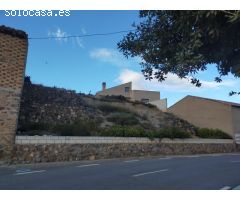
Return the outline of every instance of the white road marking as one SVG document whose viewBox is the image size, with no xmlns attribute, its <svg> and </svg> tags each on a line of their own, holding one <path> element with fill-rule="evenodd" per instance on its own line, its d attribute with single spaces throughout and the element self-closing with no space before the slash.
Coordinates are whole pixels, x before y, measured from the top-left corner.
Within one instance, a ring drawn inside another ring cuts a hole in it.
<svg viewBox="0 0 240 200">
<path fill-rule="evenodd" d="M 75 166 L 80 168 L 84 167 L 87 167 L 101 165 L 99 164 L 87 164 L 89 165 L 85 165 Z"/>
<path fill-rule="evenodd" d="M 15 171 L 17 172 L 15 173 L 20 173 L 32 171 L 29 169 L 20 169 Z"/>
<path fill-rule="evenodd" d="M 158 173 L 168 171 L 168 169 L 164 169 L 156 171 L 142 173 L 133 175 L 133 177 L 137 177 L 150 174 Z"/>
<path fill-rule="evenodd" d="M 189 156 L 184 156 L 182 157 L 191 158 L 196 158 L 201 156 L 199 155 L 191 155 Z"/>
<path fill-rule="evenodd" d="M 128 161 L 123 161 L 127 163 L 133 162 L 136 162 L 140 160 L 126 160 Z"/>
<path fill-rule="evenodd" d="M 224 187 L 219 190 L 230 190 L 232 188 L 229 186 L 224 186 Z"/>
<path fill-rule="evenodd" d="M 235 160 L 237 161 L 229 161 L 232 163 L 240 163 L 240 160 Z"/>
<path fill-rule="evenodd" d="M 214 156 L 212 157 L 221 156 L 240 156 L 240 154 L 238 153 L 224 153 L 226 154 L 222 153 L 223 154 L 218 153 L 220 154 L 208 154 L 205 156 Z"/>
<path fill-rule="evenodd" d="M 34 171 L 20 172 L 13 175 L 23 175 L 28 174 L 39 173 L 47 171 L 45 170 L 37 170 L 39 171 Z"/>
<path fill-rule="evenodd" d="M 233 153 L 231 154 L 228 155 L 233 155 L 240 156 L 240 153 Z"/>
<path fill-rule="evenodd" d="M 162 157 L 164 158 L 159 158 L 159 160 L 168 160 L 172 158 L 169 157 Z"/>
<path fill-rule="evenodd" d="M 208 156 L 216 157 L 220 156 L 224 156 L 224 154 L 211 154 Z"/>
</svg>

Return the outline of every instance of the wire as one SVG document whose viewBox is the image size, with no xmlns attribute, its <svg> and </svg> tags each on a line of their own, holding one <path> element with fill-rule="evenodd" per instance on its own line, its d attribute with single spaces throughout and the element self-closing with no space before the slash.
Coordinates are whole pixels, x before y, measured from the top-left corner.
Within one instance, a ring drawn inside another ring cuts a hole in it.
<svg viewBox="0 0 240 200">
<path fill-rule="evenodd" d="M 114 32 L 104 33 L 87 34 L 82 35 L 78 35 L 62 36 L 59 37 L 57 36 L 39 37 L 31 37 L 27 39 L 36 40 L 52 39 L 56 39 L 60 38 L 62 39 L 73 38 L 80 38 L 85 37 L 100 36 L 104 36 L 117 34 L 133 31 L 137 30 L 135 29 L 131 29 L 133 30 L 126 30 Z"/>
</svg>

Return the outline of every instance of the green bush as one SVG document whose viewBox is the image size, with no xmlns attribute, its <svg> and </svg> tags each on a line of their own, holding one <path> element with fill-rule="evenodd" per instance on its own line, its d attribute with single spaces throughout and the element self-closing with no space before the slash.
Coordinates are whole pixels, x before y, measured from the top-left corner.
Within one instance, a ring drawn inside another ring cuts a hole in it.
<svg viewBox="0 0 240 200">
<path fill-rule="evenodd" d="M 146 137 L 153 138 L 160 138 L 158 139 L 168 138 L 172 139 L 177 138 L 182 138 L 180 139 L 189 138 L 191 137 L 191 134 L 187 132 L 181 130 L 181 129 L 173 127 L 165 127 L 167 128 L 163 128 L 158 130 L 151 130 L 146 132 Z"/>
<path fill-rule="evenodd" d="M 143 105 L 148 107 L 149 108 L 156 108 L 158 107 L 154 105 L 149 103 L 145 103 L 141 101 L 136 100 L 136 101 L 131 102 L 133 106 L 138 105 Z"/>
<path fill-rule="evenodd" d="M 88 136 L 93 135 L 96 131 L 97 133 L 98 128 L 98 124 L 94 121 L 88 120 L 78 120 L 71 124 L 59 124 L 54 126 L 53 128 L 53 132 L 57 133 L 63 136 Z"/>
<path fill-rule="evenodd" d="M 32 123 L 26 124 L 20 127 L 19 127 L 18 131 L 25 133 L 29 135 L 30 134 L 36 135 L 41 133 L 38 131 L 46 131 L 50 133 L 65 136 L 85 136 L 94 135 L 97 131 L 99 126 L 100 120 L 101 119 L 97 119 L 97 121 L 85 119 L 79 119 L 74 122 L 70 124 L 59 124 L 53 125 L 42 123 Z"/>
<path fill-rule="evenodd" d="M 147 121 L 148 122 L 141 122 L 140 126 L 145 129 L 148 130 L 152 130 L 156 128 L 151 124 L 151 123 Z"/>
<path fill-rule="evenodd" d="M 174 127 L 165 127 L 167 128 L 160 129 L 157 134 L 157 137 L 160 138 L 168 138 L 172 139 L 177 138 L 190 138 L 191 136 L 191 134 L 178 128 Z"/>
<path fill-rule="evenodd" d="M 136 127 L 120 126 L 113 126 L 111 127 L 102 129 L 99 133 L 100 136 L 108 136 L 125 137 L 146 137 L 146 133 L 144 129 L 140 127 Z"/>
<path fill-rule="evenodd" d="M 139 121 L 135 114 L 131 113 L 127 113 L 122 112 L 118 113 L 112 113 L 108 118 L 107 116 L 107 120 L 116 124 L 124 126 L 125 125 L 134 125 L 139 124 Z"/>
<path fill-rule="evenodd" d="M 133 127 L 125 126 L 111 126 L 113 127 L 106 128 L 101 130 L 98 134 L 101 136 L 107 136 L 126 137 L 147 137 L 151 139 L 156 138 L 172 138 L 170 139 L 177 138 L 189 138 L 192 136 L 188 133 L 180 130 L 181 129 L 175 128 L 165 128 L 158 130 L 146 130 L 138 126 L 131 126 Z"/>
<path fill-rule="evenodd" d="M 201 138 L 219 139 L 231 139 L 233 138 L 226 133 L 218 129 L 201 128 L 198 129 L 197 130 L 196 135 Z"/>
<path fill-rule="evenodd" d="M 118 95 L 108 95 L 106 96 L 101 96 L 100 100 L 102 101 L 109 102 L 128 102 L 129 101 L 128 98 L 124 97 L 126 96 Z"/>
</svg>

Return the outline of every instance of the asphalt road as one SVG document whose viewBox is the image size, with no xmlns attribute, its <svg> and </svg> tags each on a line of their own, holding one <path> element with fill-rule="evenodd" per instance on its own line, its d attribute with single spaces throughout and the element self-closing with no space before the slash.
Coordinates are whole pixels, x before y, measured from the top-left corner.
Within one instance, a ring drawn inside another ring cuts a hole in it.
<svg viewBox="0 0 240 200">
<path fill-rule="evenodd" d="M 170 190 L 174 189 L 178 190 L 185 189 L 189 190 L 194 189 L 210 190 L 231 188 L 240 185 L 240 154 L 213 154 L 211 155 L 181 156 L 158 157 L 146 158 L 118 159 L 110 160 L 88 161 L 46 164 L 0 167 L 0 189 L 77 189 L 81 190 L 98 189 L 106 190 L 117 189 L 133 190 L 137 189 Z"/>
</svg>

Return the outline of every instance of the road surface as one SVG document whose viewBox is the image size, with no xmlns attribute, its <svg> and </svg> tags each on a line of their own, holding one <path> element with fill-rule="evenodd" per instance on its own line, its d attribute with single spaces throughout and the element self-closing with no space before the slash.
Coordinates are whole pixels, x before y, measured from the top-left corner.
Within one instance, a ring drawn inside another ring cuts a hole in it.
<svg viewBox="0 0 240 200">
<path fill-rule="evenodd" d="M 110 189 L 141 190 L 149 189 L 158 190 L 166 190 L 199 189 L 203 190 L 212 189 L 227 189 L 240 185 L 240 154 L 212 154 L 210 155 L 178 156 L 143 158 L 121 159 L 108 160 L 88 161 L 71 162 L 47 164 L 29 165 L 21 165 L 0 167 L 0 189 L 70 189 L 87 190 L 91 189 L 112 190 Z"/>
</svg>

